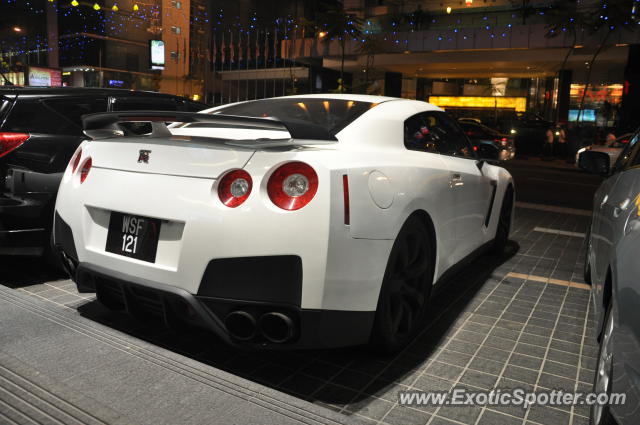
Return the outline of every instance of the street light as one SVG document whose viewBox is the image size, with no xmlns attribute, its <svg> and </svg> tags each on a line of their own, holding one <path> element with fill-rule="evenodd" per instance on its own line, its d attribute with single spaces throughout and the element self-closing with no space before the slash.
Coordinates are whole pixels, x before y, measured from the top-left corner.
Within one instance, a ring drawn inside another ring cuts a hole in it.
<svg viewBox="0 0 640 425">
<path fill-rule="evenodd" d="M 17 33 L 20 33 L 24 30 L 21 27 L 15 26 L 13 27 L 13 31 Z"/>
<path fill-rule="evenodd" d="M 323 31 L 322 31 L 318 33 L 318 38 L 323 38 L 327 36 L 327 32 Z"/>
</svg>

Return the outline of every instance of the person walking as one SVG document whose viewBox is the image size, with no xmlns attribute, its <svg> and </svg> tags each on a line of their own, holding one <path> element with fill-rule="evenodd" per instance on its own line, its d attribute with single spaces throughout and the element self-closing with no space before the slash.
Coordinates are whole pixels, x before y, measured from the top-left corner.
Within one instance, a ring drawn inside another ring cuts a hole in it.
<svg viewBox="0 0 640 425">
<path fill-rule="evenodd" d="M 558 137 L 557 150 L 557 155 L 560 160 L 566 160 L 568 152 L 567 145 L 567 133 L 565 129 L 563 124 L 559 124 L 557 132 Z"/>
<path fill-rule="evenodd" d="M 542 154 L 543 156 L 543 160 L 553 160 L 553 150 L 554 136 L 553 127 L 549 127 L 545 134 L 545 142 L 543 146 Z"/>
</svg>

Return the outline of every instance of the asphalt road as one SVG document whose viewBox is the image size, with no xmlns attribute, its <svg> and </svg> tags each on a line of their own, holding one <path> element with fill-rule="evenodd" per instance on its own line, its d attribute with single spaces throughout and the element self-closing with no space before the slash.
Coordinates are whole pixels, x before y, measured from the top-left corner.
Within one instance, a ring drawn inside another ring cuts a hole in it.
<svg viewBox="0 0 640 425">
<path fill-rule="evenodd" d="M 560 161 L 543 161 L 535 159 L 508 161 L 500 164 L 512 174 L 516 187 L 516 197 L 518 201 L 571 208 L 588 210 L 592 210 L 592 202 L 595 192 L 603 180 L 602 177 L 588 174 L 573 166 Z"/>
</svg>

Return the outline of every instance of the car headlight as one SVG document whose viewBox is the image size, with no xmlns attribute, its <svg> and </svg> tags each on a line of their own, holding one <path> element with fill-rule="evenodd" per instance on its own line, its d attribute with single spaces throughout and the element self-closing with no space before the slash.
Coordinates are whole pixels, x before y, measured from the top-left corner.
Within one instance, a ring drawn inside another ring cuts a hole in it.
<svg viewBox="0 0 640 425">
<path fill-rule="evenodd" d="M 516 134 L 517 132 L 517 130 L 515 129 L 511 129 L 510 132 L 510 134 Z"/>
</svg>

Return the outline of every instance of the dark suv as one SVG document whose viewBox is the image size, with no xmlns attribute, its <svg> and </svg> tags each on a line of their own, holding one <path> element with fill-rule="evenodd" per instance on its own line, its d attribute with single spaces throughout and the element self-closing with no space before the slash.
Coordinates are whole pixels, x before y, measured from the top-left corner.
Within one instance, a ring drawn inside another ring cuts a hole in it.
<svg viewBox="0 0 640 425">
<path fill-rule="evenodd" d="M 87 88 L 52 88 L 0 87 L 0 255 L 37 255 L 46 254 L 49 248 L 54 205 L 59 184 L 68 162 L 81 141 L 87 137 L 83 135 L 80 117 L 85 114 L 108 111 L 137 110 L 200 111 L 208 106 L 180 97 L 158 93 L 111 89 Z"/>
</svg>

